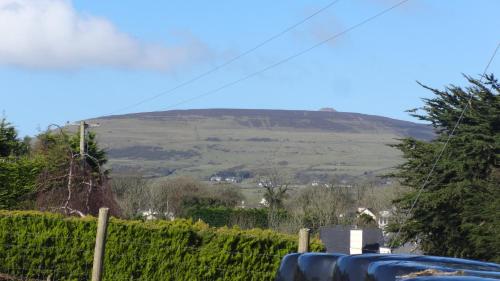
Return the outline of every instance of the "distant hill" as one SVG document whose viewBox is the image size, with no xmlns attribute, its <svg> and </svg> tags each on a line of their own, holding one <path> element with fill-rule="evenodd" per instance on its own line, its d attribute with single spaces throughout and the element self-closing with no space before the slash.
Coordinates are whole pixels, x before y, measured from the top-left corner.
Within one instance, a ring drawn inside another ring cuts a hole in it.
<svg viewBox="0 0 500 281">
<path fill-rule="evenodd" d="M 139 172 L 150 176 L 189 175 L 204 179 L 214 175 L 235 176 L 245 178 L 259 173 L 259 169 L 279 168 L 298 180 L 304 182 L 324 179 L 334 174 L 356 175 L 366 173 L 374 173 L 394 166 L 401 161 L 398 152 L 386 144 L 395 143 L 395 139 L 408 136 L 426 140 L 433 138 L 433 132 L 429 126 L 379 116 L 331 111 L 267 110 L 241 109 L 200 109 L 198 110 L 179 110 L 118 115 L 96 118 L 91 122 L 99 122 L 102 126 L 95 128 L 100 142 L 107 149 L 111 165 L 115 173 L 132 173 Z"/>
</svg>

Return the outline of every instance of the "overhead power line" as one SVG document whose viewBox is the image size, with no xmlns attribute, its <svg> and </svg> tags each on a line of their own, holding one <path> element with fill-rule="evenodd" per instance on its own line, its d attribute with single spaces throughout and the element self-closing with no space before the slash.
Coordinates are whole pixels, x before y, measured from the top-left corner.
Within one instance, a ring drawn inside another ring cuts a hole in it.
<svg viewBox="0 0 500 281">
<path fill-rule="evenodd" d="M 497 45 L 497 46 L 493 53 L 484 70 L 483 71 L 483 77 L 481 77 L 481 81 L 483 79 L 484 75 L 486 75 L 487 72 L 497 53 L 500 47 L 500 41 Z"/>
<path fill-rule="evenodd" d="M 411 0 L 404 0 L 398 2 L 390 7 L 385 9 L 346 29 L 305 49 L 283 59 L 277 62 L 245 76 L 227 83 L 219 87 L 206 92 L 188 99 L 182 101 L 169 106 L 162 110 L 168 110 L 204 97 L 210 95 L 214 94 L 222 90 L 244 81 L 263 73 L 269 70 L 277 67 L 293 59 L 303 55 L 321 46 L 358 28 L 372 21 L 385 14 Z"/>
<path fill-rule="evenodd" d="M 126 110 L 130 109 L 168 94 L 172 93 L 177 90 L 188 85 L 193 83 L 207 76 L 253 52 L 267 44 L 281 37 L 287 33 L 291 31 L 297 27 L 305 23 L 314 17 L 328 9 L 340 1 L 341 0 L 334 0 L 316 11 L 305 18 L 287 27 L 281 31 L 275 34 L 254 46 L 226 61 L 221 64 L 214 67 L 186 81 L 181 83 L 174 87 L 142 100 L 130 105 L 114 111 L 108 114 L 110 115 Z"/>
<path fill-rule="evenodd" d="M 431 176 L 432 176 L 450 141 L 455 135 L 456 130 L 462 121 L 466 112 L 468 109 L 473 98 L 473 94 L 470 94 L 467 102 L 461 112 L 458 119 L 449 135 L 448 136 L 446 141 L 435 159 L 430 171 L 425 178 L 423 183 L 418 190 L 417 195 L 412 203 L 411 207 L 406 214 L 403 222 L 400 226 L 393 240 L 392 247 L 394 244 L 401 232 L 404 224 L 406 223 L 417 204 L 420 197 L 425 187 L 429 184 Z M 499 42 L 485 67 L 480 81 L 481 81 L 486 74 L 498 51 L 500 47 L 500 42 Z"/>
</svg>

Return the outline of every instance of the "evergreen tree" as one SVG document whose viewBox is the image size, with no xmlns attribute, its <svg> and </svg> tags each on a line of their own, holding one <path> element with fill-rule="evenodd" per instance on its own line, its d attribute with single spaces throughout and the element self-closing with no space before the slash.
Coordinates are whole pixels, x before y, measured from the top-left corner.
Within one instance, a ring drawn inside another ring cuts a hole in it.
<svg viewBox="0 0 500 281">
<path fill-rule="evenodd" d="M 402 219 L 391 224 L 389 230 L 396 233 L 401 226 L 401 232 L 396 242 L 401 243 L 411 241 L 418 242 L 422 250 L 429 254 L 458 257 L 466 257 L 500 262 L 500 85 L 493 75 L 486 75 L 480 80 L 466 76 L 470 86 L 462 87 L 451 85 L 442 90 L 435 89 L 422 85 L 434 94 L 433 98 L 425 99 L 423 108 L 411 110 L 412 116 L 432 124 L 437 135 L 433 141 L 426 142 L 408 138 L 402 140 L 395 147 L 402 151 L 405 162 L 399 166 L 398 172 L 393 175 L 401 180 L 402 184 L 413 188 L 411 192 L 395 201 Z M 435 169 L 421 193 L 417 203 L 409 216 L 405 218 L 432 168 L 438 154 L 444 146 L 466 106 L 468 106 L 459 125 L 456 129 Z"/>
<path fill-rule="evenodd" d="M 36 191 L 36 179 L 41 167 L 41 161 L 37 157 L 28 157 L 29 140 L 27 137 L 23 141 L 18 138 L 18 134 L 15 128 L 4 117 L 0 121 L 0 209 L 10 209 L 19 207 Z"/>
<path fill-rule="evenodd" d="M 20 156 L 28 152 L 28 147 L 25 142 L 18 139 L 18 135 L 16 130 L 4 117 L 0 121 L 0 157 L 16 156 Z"/>
</svg>

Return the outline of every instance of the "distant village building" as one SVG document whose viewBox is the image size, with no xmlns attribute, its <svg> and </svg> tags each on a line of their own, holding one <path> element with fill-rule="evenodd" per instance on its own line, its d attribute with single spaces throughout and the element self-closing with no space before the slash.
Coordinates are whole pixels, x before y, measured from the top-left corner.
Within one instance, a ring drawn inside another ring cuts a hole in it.
<svg viewBox="0 0 500 281">
<path fill-rule="evenodd" d="M 262 198 L 262 199 L 259 204 L 260 204 L 266 207 L 269 207 L 269 202 L 264 198 Z"/>
<path fill-rule="evenodd" d="M 377 221 L 377 219 L 373 211 L 368 208 L 359 207 L 357 211 L 358 216 L 365 215 L 369 216 L 370 217 L 375 221 Z"/>
<path fill-rule="evenodd" d="M 379 216 L 377 221 L 379 228 L 381 228 L 383 230 L 385 229 L 389 222 L 390 217 L 392 216 L 390 211 L 384 210 L 379 212 Z"/>
<path fill-rule="evenodd" d="M 359 207 L 357 211 L 358 217 L 362 215 L 366 215 L 371 217 L 377 224 L 380 229 L 384 230 L 388 224 L 391 216 L 393 216 L 391 212 L 387 210 L 385 210 L 378 212 L 378 217 L 374 214 L 376 213 L 368 208 Z"/>
<path fill-rule="evenodd" d="M 246 208 L 245 201 L 241 201 L 241 203 L 238 207 L 243 209 Z"/>
<path fill-rule="evenodd" d="M 159 213 L 154 211 L 150 209 L 149 210 L 141 212 L 142 217 L 146 220 L 156 220 Z"/>
<path fill-rule="evenodd" d="M 232 183 L 238 183 L 239 181 L 239 179 L 235 177 L 227 177 L 226 179 L 225 177 L 225 182 Z"/>
<path fill-rule="evenodd" d="M 210 179 L 211 182 L 222 182 L 223 178 L 219 176 L 212 176 Z"/>
<path fill-rule="evenodd" d="M 273 187 L 273 183 L 270 181 L 266 182 L 259 182 L 258 185 L 260 187 Z"/>
<path fill-rule="evenodd" d="M 237 183 L 241 182 L 241 178 L 235 177 L 225 177 L 225 178 L 221 176 L 213 176 L 211 177 L 210 178 L 210 182 L 223 183 L 221 182 L 230 183 Z"/>
<path fill-rule="evenodd" d="M 151 209 L 148 209 L 150 210 L 140 212 L 141 216 L 146 220 L 156 220 L 160 218 L 160 213 Z M 164 212 L 163 215 L 165 219 L 172 221 L 175 219 L 175 215 L 171 212 Z"/>
</svg>

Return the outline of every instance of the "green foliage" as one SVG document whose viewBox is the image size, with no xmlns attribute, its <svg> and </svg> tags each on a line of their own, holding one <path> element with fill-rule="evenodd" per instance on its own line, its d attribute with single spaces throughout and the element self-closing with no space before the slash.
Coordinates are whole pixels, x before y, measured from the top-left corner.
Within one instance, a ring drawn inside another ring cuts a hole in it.
<svg viewBox="0 0 500 281">
<path fill-rule="evenodd" d="M 211 228 L 202 223 L 193 223 L 188 220 L 141 222 L 137 221 L 125 221 L 111 218 L 108 228 L 103 280 L 273 280 L 281 259 L 286 254 L 297 249 L 296 237 L 258 229 L 245 231 L 231 228 Z M 81 219 L 73 218 L 65 218 L 59 215 L 34 212 L 14 212 L 0 211 L 0 271 L 29 277 L 52 276 L 54 280 L 87 280 L 91 270 L 96 227 L 96 220 L 91 217 Z M 316 241 L 312 243 L 312 251 L 324 250 L 322 246 Z"/>
<path fill-rule="evenodd" d="M 268 228 L 268 213 L 267 209 L 244 209 L 238 208 L 216 207 L 198 207 L 189 209 L 186 216 L 193 219 L 194 221 L 201 220 L 213 227 L 232 226 L 237 226 L 241 228 Z"/>
<path fill-rule="evenodd" d="M 220 198 L 220 196 L 211 196 L 214 194 L 191 194 L 182 199 L 182 203 L 181 206 L 184 210 L 192 208 L 219 207 L 228 208 L 236 205 L 238 201 L 234 200 L 223 200 L 226 198 Z"/>
<path fill-rule="evenodd" d="M 10 158 L 0 158 L 0 209 L 10 209 L 18 207 L 20 204 L 36 191 L 36 179 L 41 169 L 42 163 L 38 158 L 30 159 L 24 157 L 16 159 Z"/>
<path fill-rule="evenodd" d="M 399 198 L 396 202 L 402 214 L 406 214 L 411 207 L 434 162 L 435 158 L 442 149 L 461 114 L 463 107 L 468 107 L 461 123 L 456 129 L 455 135 L 450 141 L 441 159 L 437 164 L 411 215 L 403 226 L 400 241 L 417 241 L 425 252 L 437 255 L 463 257 L 495 261 L 500 261 L 500 206 L 499 202 L 500 192 L 500 86 L 493 76 L 485 76 L 485 82 L 466 77 L 471 86 L 465 88 L 450 86 L 443 91 L 425 87 L 434 93 L 434 98 L 424 99 L 425 104 L 423 108 L 424 114 L 411 114 L 421 120 L 431 122 L 438 134 L 437 138 L 430 142 L 424 142 L 411 139 L 403 139 L 396 147 L 401 150 L 406 161 L 399 168 L 399 172 L 393 175 L 401 179 L 402 184 L 414 188 L 411 192 Z M 390 226 L 390 230 L 395 231 L 401 226 L 396 223 Z"/>
<path fill-rule="evenodd" d="M 369 227 L 367 226 L 377 227 L 377 223 L 370 215 L 366 214 L 361 214 L 357 219 L 356 224 L 360 227 Z"/>
<path fill-rule="evenodd" d="M 28 147 L 25 142 L 19 140 L 16 129 L 8 122 L 3 117 L 0 121 L 0 157 L 19 156 L 27 153 Z"/>
<path fill-rule="evenodd" d="M 34 153 L 40 154 L 47 158 L 50 165 L 56 167 L 61 165 L 69 161 L 68 158 L 74 157 L 80 155 L 80 133 L 68 133 L 62 130 L 60 131 L 48 131 L 37 136 L 37 142 Z M 99 168 L 108 162 L 107 161 L 106 152 L 98 146 L 96 139 L 96 134 L 93 132 L 89 132 L 86 137 L 86 163 L 91 169 L 94 174 L 99 174 Z M 103 174 L 109 172 L 102 169 Z"/>
<path fill-rule="evenodd" d="M 100 173 L 99 168 L 101 168 L 102 172 L 106 174 L 110 172 L 107 170 L 103 170 L 102 166 L 107 163 L 107 158 L 106 153 L 103 149 L 99 148 L 96 138 L 96 134 L 93 132 L 88 132 L 85 140 L 86 150 L 87 155 L 86 160 L 87 164 L 91 167 L 94 173 Z M 80 133 L 76 133 L 71 135 L 70 134 L 69 143 L 73 151 L 80 153 Z"/>
<path fill-rule="evenodd" d="M 10 209 L 18 207 L 31 195 L 36 191 L 36 180 L 41 168 L 41 159 L 34 157 L 30 157 L 27 155 L 29 151 L 29 139 L 22 141 L 18 139 L 17 132 L 14 127 L 3 118 L 0 121 L 0 209 Z"/>
</svg>

